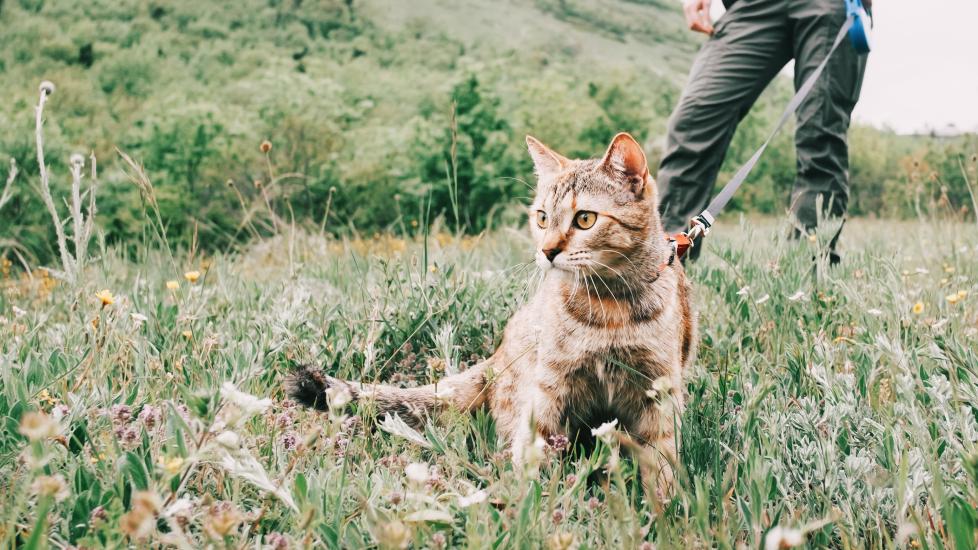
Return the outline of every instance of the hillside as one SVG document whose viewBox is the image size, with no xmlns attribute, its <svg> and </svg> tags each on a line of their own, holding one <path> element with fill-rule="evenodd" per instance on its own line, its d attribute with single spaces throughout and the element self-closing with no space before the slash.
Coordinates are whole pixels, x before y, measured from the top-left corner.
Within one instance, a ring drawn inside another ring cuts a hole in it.
<svg viewBox="0 0 978 550">
<path fill-rule="evenodd" d="M 0 215 L 0 235 L 16 241 L 38 259 L 50 256 L 50 223 L 30 186 L 36 185 L 33 108 L 40 80 L 52 80 L 58 87 L 46 110 L 46 141 L 56 189 L 66 189 L 68 155 L 93 150 L 100 160 L 99 221 L 109 243 L 120 243 L 142 235 L 143 201 L 122 170 L 116 147 L 146 165 L 173 241 L 186 243 L 197 229 L 203 247 L 224 247 L 246 236 L 241 213 L 265 193 L 277 215 L 319 225 L 329 204 L 328 231 L 406 230 L 441 215 L 473 232 L 520 217 L 518 204 L 531 169 L 522 147 L 523 133 L 532 133 L 568 155 L 587 156 L 599 153 L 615 131 L 630 131 L 643 140 L 653 159 L 699 38 L 685 31 L 677 5 L 670 0 L 507 0 L 503 1 L 245 0 L 232 2 L 19 0 L 0 4 L 0 85 L 6 100 L 0 103 L 0 158 L 14 157 L 22 168 L 14 199 Z M 907 175 L 898 161 L 915 152 L 923 140 L 905 140 L 867 129 L 857 139 L 872 156 L 854 153 L 853 178 L 862 177 L 854 203 L 857 212 L 901 213 L 910 202 L 901 186 Z M 779 212 L 794 173 L 790 138 L 780 137 L 737 206 L 764 212 Z M 729 164 L 744 158 L 761 138 L 789 89 L 781 82 L 746 121 L 733 146 Z M 257 148 L 264 138 L 273 143 L 269 164 Z M 964 199 L 963 185 L 950 181 L 952 202 Z M 957 166 L 940 148 L 932 162 Z M 449 191 L 448 176 L 453 175 L 458 196 Z M 273 183 L 278 174 L 298 174 Z"/>
</svg>

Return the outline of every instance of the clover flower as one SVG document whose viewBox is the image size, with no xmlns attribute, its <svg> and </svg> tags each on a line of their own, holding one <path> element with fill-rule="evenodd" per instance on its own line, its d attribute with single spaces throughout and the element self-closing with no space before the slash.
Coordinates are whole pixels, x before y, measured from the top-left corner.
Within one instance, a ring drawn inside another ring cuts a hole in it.
<svg viewBox="0 0 978 550">
<path fill-rule="evenodd" d="M 64 477 L 59 474 L 51 476 L 43 475 L 36 478 L 31 485 L 31 492 L 36 495 L 43 497 L 53 497 L 56 502 L 62 502 L 71 495 Z"/>
<path fill-rule="evenodd" d="M 39 441 L 54 437 L 60 434 L 60 426 L 56 421 L 46 414 L 42 412 L 29 412 L 23 415 L 18 432 L 32 441 Z"/>
<path fill-rule="evenodd" d="M 147 429 L 152 429 L 161 423 L 163 417 L 161 409 L 152 405 L 144 405 L 137 418 L 145 425 Z"/>
<path fill-rule="evenodd" d="M 132 410 L 127 404 L 114 404 L 109 410 L 110 417 L 113 423 L 127 423 L 132 417 Z"/>
<path fill-rule="evenodd" d="M 406 477 L 410 483 L 420 486 L 426 483 L 430 477 L 428 464 L 424 463 L 411 463 L 406 466 L 404 472 Z"/>
</svg>

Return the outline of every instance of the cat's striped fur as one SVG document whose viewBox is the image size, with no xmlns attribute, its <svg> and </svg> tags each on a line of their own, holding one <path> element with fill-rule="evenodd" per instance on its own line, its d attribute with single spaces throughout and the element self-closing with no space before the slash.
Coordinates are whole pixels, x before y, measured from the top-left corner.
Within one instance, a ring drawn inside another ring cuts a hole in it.
<svg viewBox="0 0 978 550">
<path fill-rule="evenodd" d="M 484 362 L 429 386 L 409 389 L 341 381 L 309 368 L 297 372 L 288 382 L 289 393 L 300 402 L 321 408 L 326 405 L 325 391 L 332 386 L 346 387 L 356 399 L 372 399 L 380 413 L 396 412 L 410 422 L 421 423 L 431 411 L 447 404 L 466 411 L 488 406 L 500 434 L 511 446 L 514 461 L 519 463 L 536 434 L 590 437 L 590 429 L 613 418 L 636 440 L 655 450 L 642 475 L 662 489 L 672 481 L 670 462 L 675 459 L 674 431 L 683 408 L 682 375 L 695 353 L 696 320 L 690 304 L 690 289 L 680 262 L 674 262 L 658 216 L 656 190 L 641 147 L 629 134 L 618 134 L 602 159 L 572 160 L 560 156 L 532 137 L 526 137 L 538 180 L 535 199 L 530 209 L 530 225 L 536 244 L 536 262 L 545 274 L 535 295 L 509 321 L 497 351 Z M 575 224 L 575 216 L 581 211 L 597 213 L 593 225 L 585 229 Z M 649 391 L 656 380 L 659 393 Z"/>
</svg>

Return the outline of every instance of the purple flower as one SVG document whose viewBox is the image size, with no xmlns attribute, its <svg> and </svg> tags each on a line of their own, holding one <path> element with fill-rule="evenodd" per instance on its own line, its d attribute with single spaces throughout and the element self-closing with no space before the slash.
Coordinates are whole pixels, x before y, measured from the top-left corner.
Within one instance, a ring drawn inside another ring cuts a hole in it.
<svg viewBox="0 0 978 550">
<path fill-rule="evenodd" d="M 568 437 L 562 434 L 552 434 L 547 439 L 547 445 L 555 452 L 559 453 L 568 449 L 570 445 Z"/>
<path fill-rule="evenodd" d="M 287 451 L 291 451 L 295 450 L 298 444 L 299 439 L 297 433 L 293 431 L 289 431 L 281 436 L 281 443 Z"/>
<path fill-rule="evenodd" d="M 161 423 L 163 417 L 162 412 L 159 408 L 152 405 L 144 405 L 137 418 L 150 430 Z"/>
<path fill-rule="evenodd" d="M 281 533 L 273 532 L 265 535 L 265 543 L 270 550 L 288 550 L 290 545 L 287 537 Z"/>
<path fill-rule="evenodd" d="M 132 410 L 128 405 L 122 404 L 115 404 L 110 409 L 110 416 L 113 422 L 122 424 L 128 422 L 132 417 Z"/>
</svg>

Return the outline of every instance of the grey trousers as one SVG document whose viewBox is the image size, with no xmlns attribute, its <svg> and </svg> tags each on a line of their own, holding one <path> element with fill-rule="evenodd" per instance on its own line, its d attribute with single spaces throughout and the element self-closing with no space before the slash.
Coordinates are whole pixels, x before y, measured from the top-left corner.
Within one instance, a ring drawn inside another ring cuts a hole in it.
<svg viewBox="0 0 978 550">
<path fill-rule="evenodd" d="M 710 201 L 719 169 L 735 130 L 766 86 L 791 59 L 795 60 L 795 88 L 799 88 L 827 54 L 845 18 L 844 0 L 738 0 L 715 25 L 715 34 L 704 44 L 692 67 L 686 87 L 669 122 L 666 147 L 657 176 L 660 192 L 660 208 L 667 231 L 673 232 L 685 229 L 690 218 L 701 212 Z M 846 40 L 836 51 L 809 97 L 798 108 L 795 141 L 797 153 L 797 174 L 790 209 L 805 230 L 816 227 L 818 197 L 822 197 L 823 214 L 844 217 L 848 200 L 848 158 L 847 135 L 852 111 L 858 99 L 866 62 Z"/>
</svg>

